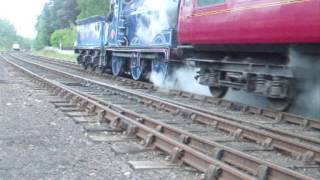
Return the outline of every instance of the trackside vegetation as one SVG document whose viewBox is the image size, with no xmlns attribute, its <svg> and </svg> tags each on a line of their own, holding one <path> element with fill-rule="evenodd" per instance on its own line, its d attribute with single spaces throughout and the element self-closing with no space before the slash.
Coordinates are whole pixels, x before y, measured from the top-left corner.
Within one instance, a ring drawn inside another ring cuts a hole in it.
<svg viewBox="0 0 320 180">
<path fill-rule="evenodd" d="M 34 49 L 41 49 L 47 46 L 51 46 L 61 48 L 69 49 L 73 48 L 74 42 L 76 38 L 76 34 L 75 23 L 77 19 L 81 19 L 95 15 L 104 15 L 107 13 L 109 5 L 109 1 L 105 0 L 49 0 L 45 5 L 40 16 L 39 15 L 36 27 L 38 33 L 36 38 L 34 42 Z"/>
<path fill-rule="evenodd" d="M 24 38 L 18 35 L 17 35 L 15 27 L 7 20 L 5 19 L 1 19 L 0 17 L 0 51 L 2 51 L 10 49 L 14 43 L 19 43 L 22 49 L 30 49 L 31 40 L 29 39 Z"/>
</svg>

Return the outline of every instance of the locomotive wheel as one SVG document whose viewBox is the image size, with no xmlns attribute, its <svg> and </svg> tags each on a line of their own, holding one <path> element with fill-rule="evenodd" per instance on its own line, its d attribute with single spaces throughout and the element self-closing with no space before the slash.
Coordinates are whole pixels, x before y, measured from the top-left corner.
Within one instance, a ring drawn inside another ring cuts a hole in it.
<svg viewBox="0 0 320 180">
<path fill-rule="evenodd" d="M 77 60 L 78 64 L 82 64 L 83 62 L 83 55 L 79 55 L 77 58 Z"/>
<path fill-rule="evenodd" d="M 290 106 L 292 102 L 292 99 L 291 98 L 279 99 L 272 98 L 268 98 L 269 101 L 271 105 L 270 106 L 271 109 L 278 111 L 284 111 L 288 110 L 288 109 Z"/>
<path fill-rule="evenodd" d="M 90 72 L 94 72 L 96 68 L 96 66 L 94 64 L 90 63 L 88 67 L 88 69 Z"/>
<path fill-rule="evenodd" d="M 139 58 L 141 57 L 132 57 L 131 60 L 130 65 L 131 75 L 134 80 L 141 80 L 143 78 L 144 74 L 144 70 L 145 66 L 144 65 L 144 61 Z"/>
<path fill-rule="evenodd" d="M 228 90 L 228 88 L 226 87 L 209 87 L 210 92 L 212 96 L 216 98 L 220 98 L 224 97 Z"/>
<path fill-rule="evenodd" d="M 95 72 L 98 68 L 99 61 L 99 57 L 93 56 L 91 60 L 90 66 L 90 70 L 91 72 Z"/>
<path fill-rule="evenodd" d="M 165 58 L 164 55 L 160 55 L 160 53 L 156 58 L 152 60 L 152 69 L 151 67 L 152 73 L 155 73 L 161 76 L 163 79 L 164 80 L 166 79 L 169 73 L 168 70 L 169 67 L 168 62 L 165 62 Z M 158 35 L 152 40 L 153 45 L 163 45 L 164 42 L 165 44 L 165 37 L 164 39 L 163 35 Z"/>
<path fill-rule="evenodd" d="M 106 72 L 106 68 L 104 67 L 97 67 L 96 70 L 99 74 L 102 74 Z"/>
<path fill-rule="evenodd" d="M 88 70 L 88 69 L 90 66 L 91 56 L 84 56 L 82 63 L 83 64 L 81 64 L 84 70 Z"/>
<path fill-rule="evenodd" d="M 123 58 L 114 56 L 112 58 L 112 72 L 114 76 L 120 76 L 124 74 L 124 70 L 125 60 Z"/>
<path fill-rule="evenodd" d="M 168 63 L 166 62 L 164 62 L 164 57 L 160 56 L 156 58 L 157 59 L 152 60 L 152 72 L 157 74 L 161 74 L 162 77 L 163 75 L 164 79 L 168 73 Z"/>
<path fill-rule="evenodd" d="M 91 71 L 94 72 L 98 69 L 97 65 L 92 65 L 91 67 Z"/>
<path fill-rule="evenodd" d="M 84 70 L 87 70 L 89 66 L 90 65 L 85 62 L 81 62 L 83 63 L 81 65 Z"/>
</svg>

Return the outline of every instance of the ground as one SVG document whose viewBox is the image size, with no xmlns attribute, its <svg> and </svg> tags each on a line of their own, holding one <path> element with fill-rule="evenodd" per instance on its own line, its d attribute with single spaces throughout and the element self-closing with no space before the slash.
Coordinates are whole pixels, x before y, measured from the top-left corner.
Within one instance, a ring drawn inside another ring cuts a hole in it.
<svg viewBox="0 0 320 180">
<path fill-rule="evenodd" d="M 154 160 L 163 160 L 167 156 L 157 152 L 151 152 L 135 154 L 116 154 L 111 149 L 112 144 L 108 143 L 98 143 L 90 141 L 86 136 L 86 134 L 81 126 L 74 123 L 71 119 L 67 117 L 50 103 L 50 100 L 57 98 L 50 95 L 46 90 L 42 90 L 20 73 L 0 60 L 0 179 L 113 179 L 151 179 L 163 179 L 167 180 L 174 179 L 199 179 L 204 176 L 191 169 L 180 168 L 176 169 L 162 170 L 135 171 L 128 165 L 128 161 L 137 160 L 154 159 L 153 154 L 159 154 Z"/>
<path fill-rule="evenodd" d="M 67 55 L 67 52 L 66 54 L 60 53 L 58 51 L 46 49 L 42 49 L 44 50 L 34 51 L 32 51 L 32 54 L 37 55 L 53 58 L 61 59 L 66 61 L 75 62 L 76 62 L 77 55 L 75 54 L 71 54 L 69 50 Z"/>
</svg>

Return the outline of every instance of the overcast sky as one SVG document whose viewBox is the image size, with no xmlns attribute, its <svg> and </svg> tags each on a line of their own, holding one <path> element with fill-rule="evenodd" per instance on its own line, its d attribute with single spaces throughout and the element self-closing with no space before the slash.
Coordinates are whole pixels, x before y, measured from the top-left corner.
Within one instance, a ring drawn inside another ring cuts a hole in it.
<svg viewBox="0 0 320 180">
<path fill-rule="evenodd" d="M 24 36 L 24 37 L 33 38 L 36 36 L 35 25 L 37 21 L 37 16 L 40 14 L 45 2 L 47 2 L 47 0 L 0 0 L 0 18 L 4 18 L 9 20 L 15 27 L 17 30 L 18 34 Z"/>
</svg>

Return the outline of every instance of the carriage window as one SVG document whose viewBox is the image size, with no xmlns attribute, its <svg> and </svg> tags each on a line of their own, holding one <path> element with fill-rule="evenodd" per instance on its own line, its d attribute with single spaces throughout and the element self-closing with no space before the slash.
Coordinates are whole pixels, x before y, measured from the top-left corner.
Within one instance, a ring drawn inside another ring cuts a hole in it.
<svg viewBox="0 0 320 180">
<path fill-rule="evenodd" d="M 218 4 L 223 3 L 226 1 L 224 0 L 198 0 L 198 6 L 202 7 L 203 6 L 208 6 Z"/>
</svg>

